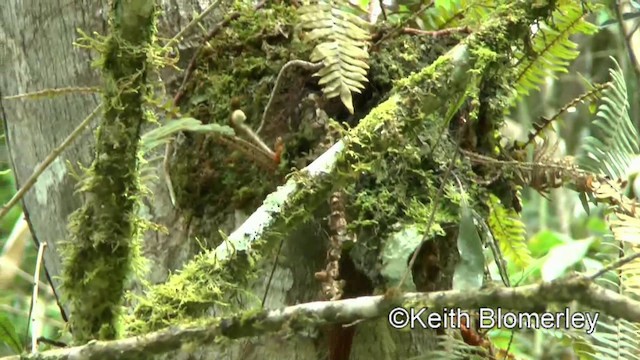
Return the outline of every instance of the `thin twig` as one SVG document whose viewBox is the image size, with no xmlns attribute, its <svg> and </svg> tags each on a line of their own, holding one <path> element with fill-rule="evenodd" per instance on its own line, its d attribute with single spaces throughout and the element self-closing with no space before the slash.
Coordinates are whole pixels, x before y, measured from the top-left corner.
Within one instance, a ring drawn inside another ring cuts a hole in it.
<svg viewBox="0 0 640 360">
<path fill-rule="evenodd" d="M 67 87 L 63 88 L 57 88 L 47 89 L 26 93 L 8 96 L 6 96 L 2 99 L 8 100 L 12 100 L 26 98 L 45 98 L 57 96 L 70 94 L 85 93 L 96 93 L 101 92 L 101 88 L 97 87 Z"/>
<path fill-rule="evenodd" d="M 577 175 L 584 172 L 563 164 L 555 163 L 541 163 L 511 160 L 500 160 L 487 156 L 463 149 L 459 150 L 467 157 L 469 161 L 477 163 L 494 164 L 496 165 L 511 166 L 526 170 L 532 170 L 540 168 L 544 168 L 568 171 L 574 171 Z"/>
<path fill-rule="evenodd" d="M 169 139 L 165 147 L 165 152 L 163 162 L 163 168 L 165 183 L 168 190 L 170 199 L 172 206 L 176 207 L 176 199 L 171 178 L 169 171 L 170 171 L 170 161 L 174 147 L 173 146 L 174 138 Z"/>
<path fill-rule="evenodd" d="M 43 337 L 39 337 L 37 340 L 38 342 L 60 348 L 64 348 L 68 346 L 69 345 L 63 342 L 50 339 Z"/>
<path fill-rule="evenodd" d="M 31 329 L 31 352 L 34 353 L 37 351 L 37 347 L 38 343 L 36 334 L 33 328 L 33 323 L 36 321 L 33 317 L 33 313 L 34 309 L 37 305 L 38 299 L 39 280 L 44 250 L 46 246 L 46 242 L 42 242 L 39 247 L 34 272 L 34 282 L 33 293 L 30 305 L 29 316 L 29 322 L 27 328 L 27 332 L 30 327 Z"/>
<path fill-rule="evenodd" d="M 278 249 L 275 258 L 268 281 L 266 287 L 261 304 L 261 308 L 264 308 L 273 277 L 277 268 L 278 263 L 278 259 L 282 250 L 284 242 L 284 237 L 282 237 L 278 246 Z"/>
<path fill-rule="evenodd" d="M 11 199 L 11 200 L 0 209 L 0 219 L 7 215 L 11 208 L 17 204 L 34 185 L 39 177 L 48 167 L 62 152 L 66 148 L 75 140 L 90 123 L 93 118 L 97 115 L 102 107 L 102 105 L 98 105 L 73 131 L 59 146 L 52 150 L 50 154 L 45 159 L 35 170 L 32 175 L 28 178 L 24 184 Z"/>
<path fill-rule="evenodd" d="M 379 0 L 379 5 L 381 9 L 381 12 L 383 16 L 384 21 L 388 21 L 386 11 L 384 4 L 384 0 Z"/>
<path fill-rule="evenodd" d="M 255 134 L 260 134 L 261 130 L 262 130 L 268 115 L 273 106 L 274 99 L 276 95 L 281 89 L 284 85 L 285 81 L 282 81 L 286 72 L 292 67 L 300 67 L 306 70 L 311 71 L 316 71 L 323 67 L 323 63 L 314 63 L 301 60 L 292 60 L 283 65 L 277 77 L 268 102 L 263 113 L 261 121 L 259 126 Z"/>
<path fill-rule="evenodd" d="M 624 265 L 631 262 L 636 259 L 640 257 L 640 252 L 635 253 L 619 259 L 616 261 L 604 267 L 592 275 L 588 276 L 588 279 L 593 280 L 601 276 L 607 272 L 619 268 Z"/>
<path fill-rule="evenodd" d="M 403 28 L 402 33 L 406 34 L 423 36 L 438 37 L 449 36 L 455 33 L 471 34 L 471 29 L 467 26 L 463 26 L 461 27 L 450 28 L 439 30 L 429 31 L 407 27 Z"/>
<path fill-rule="evenodd" d="M 510 336 L 507 348 L 505 351 L 505 352 L 504 356 L 502 360 L 507 360 L 507 359 L 509 356 L 512 343 L 514 339 L 515 331 L 512 330 L 510 333 Z"/>
<path fill-rule="evenodd" d="M 207 7 L 204 11 L 197 15 L 181 30 L 171 39 L 167 43 L 163 48 L 165 50 L 175 43 L 176 43 L 189 31 L 194 27 L 206 16 L 212 11 L 217 8 L 220 2 L 221 1 L 217 0 Z"/>
<path fill-rule="evenodd" d="M 434 0 L 430 0 L 427 4 L 423 5 L 420 9 L 407 18 L 399 27 L 389 32 L 385 35 L 380 38 L 371 48 L 377 48 L 381 43 L 389 38 L 398 34 L 404 30 L 406 24 L 412 21 L 429 8 L 434 4 Z"/>
<path fill-rule="evenodd" d="M 633 7 L 630 1 L 617 1 L 615 7 L 619 26 L 621 31 L 624 36 L 626 46 L 628 51 L 628 55 L 636 76 L 636 81 L 640 81 L 640 47 L 638 41 L 639 36 L 636 32 L 639 24 L 635 24 L 635 28 L 631 28 L 624 18 L 623 14 L 633 9 Z"/>
</svg>

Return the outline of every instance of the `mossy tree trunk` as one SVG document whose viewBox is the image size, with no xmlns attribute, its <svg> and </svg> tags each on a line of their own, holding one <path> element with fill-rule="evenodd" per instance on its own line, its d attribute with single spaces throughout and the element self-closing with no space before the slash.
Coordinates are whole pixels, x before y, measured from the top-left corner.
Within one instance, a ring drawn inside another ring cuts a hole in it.
<svg viewBox="0 0 640 360">
<path fill-rule="evenodd" d="M 108 1 L 78 1 L 48 1 L 44 3 L 33 1 L 6 1 L 0 10 L 0 29 L 3 35 L 3 44 L 0 48 L 0 69 L 3 75 L 0 80 L 0 92 L 2 97 L 53 88 L 100 86 L 100 71 L 91 67 L 98 54 L 74 48 L 73 43 L 80 36 L 75 29 L 80 29 L 89 34 L 95 31 L 102 34 L 107 28 Z M 36 167 L 101 101 L 100 94 L 71 94 L 50 98 L 8 100 L 0 98 L 0 109 L 10 147 L 12 164 L 18 187 L 26 181 Z M 45 255 L 47 275 L 58 293 L 61 267 L 58 245 L 61 239 L 67 238 L 67 216 L 81 205 L 82 199 L 75 194 L 75 182 L 66 164 L 89 166 L 92 160 L 93 133 L 99 121 L 95 118 L 90 130 L 86 130 L 44 173 L 34 187 L 24 198 L 23 207 L 36 242 L 46 242 Z M 171 236 L 149 234 L 146 249 L 154 264 L 150 278 L 154 283 L 164 280 L 169 269 L 174 269 L 188 256 L 178 250 L 184 242 L 180 233 L 172 232 Z M 181 1 L 177 2 L 165 2 L 165 12 L 159 23 L 160 35 L 170 37 L 189 21 L 185 16 L 204 10 L 200 1 Z M 151 208 L 157 221 L 173 228 L 179 221 L 171 210 L 164 185 L 154 190 L 157 205 Z M 224 13 L 224 5 L 207 20 L 207 24 L 216 23 Z M 184 49 L 187 60 L 193 50 L 189 46 L 195 42 L 188 37 Z"/>
<path fill-rule="evenodd" d="M 313 78 L 305 71 L 290 73 L 287 86 L 275 98 L 277 111 L 269 115 L 261 136 L 268 146 L 283 138 L 286 148 L 279 169 L 265 172 L 262 161 L 224 146 L 204 135 L 182 134 L 177 138 L 170 168 L 177 202 L 172 206 L 164 181 L 154 183 L 144 207 L 149 219 L 168 228 L 167 234 L 151 232 L 145 235 L 145 255 L 152 265 L 148 277 L 153 284 L 166 280 L 169 272 L 179 268 L 203 246 L 213 249 L 223 241 L 220 232 L 231 234 L 260 204 L 265 196 L 282 184 L 291 167 L 304 167 L 326 148 L 330 117 L 355 126 L 367 113 L 388 98 L 392 83 L 428 66 L 460 40 L 456 35 L 436 40 L 425 37 L 402 36 L 372 54 L 370 80 L 373 85 L 356 101 L 356 115 L 348 115 L 338 100 L 324 101 Z M 388 145 L 399 151 L 386 154 L 382 140 L 371 141 L 382 154 L 368 165 L 395 164 L 394 176 L 361 178 L 352 184 L 334 184 L 348 193 L 360 211 L 348 213 L 360 227 L 359 243 L 364 245 L 340 264 L 347 281 L 346 294 L 352 296 L 365 295 L 378 288 L 362 264 L 372 264 L 370 257 L 379 255 L 379 249 L 366 248 L 367 239 L 389 234 L 405 216 L 418 223 L 438 186 L 437 180 L 455 145 L 447 138 L 445 147 L 404 165 L 405 156 L 418 145 L 404 141 L 404 129 L 424 143 L 434 141 L 438 123 L 417 125 L 427 120 L 419 105 L 403 103 L 403 96 L 422 91 L 428 94 L 438 87 L 420 90 L 405 80 L 387 107 L 377 111 L 380 117 L 371 119 L 372 129 L 383 125 L 399 133 L 390 135 Z M 246 9 L 207 45 L 187 90 L 181 111 L 206 122 L 226 123 L 234 107 L 246 112 L 249 126 L 257 128 L 278 72 L 290 60 L 307 59 L 311 49 L 297 40 L 294 9 L 276 5 L 257 14 Z M 0 20 L 10 45 L 2 52 L 4 76 L 0 88 L 2 96 L 55 87 L 97 85 L 99 77 L 89 66 L 92 59 L 85 53 L 71 48 L 77 27 L 88 33 L 106 28 L 103 16 L 106 4 L 86 6 L 80 1 L 65 4 L 53 2 L 44 7 L 12 0 L 0 12 Z M 1 104 L 18 185 L 28 177 L 35 165 L 99 103 L 97 97 L 72 95 L 64 98 L 4 100 Z M 276 307 L 321 299 L 320 285 L 313 275 L 326 266 L 328 207 L 314 204 L 303 222 L 282 233 L 283 245 L 265 306 Z M 61 272 L 57 242 L 67 237 L 66 218 L 83 200 L 73 197 L 73 182 L 64 162 L 90 164 L 92 137 L 88 133 L 52 165 L 23 203 L 35 239 L 49 244 L 45 261 L 54 288 L 59 289 L 56 278 Z M 324 359 L 336 327 L 292 335 L 288 333 L 214 345 L 209 349 L 185 347 L 167 358 L 237 359 Z M 435 346 L 435 330 L 397 331 L 381 320 L 357 324 L 350 359 L 399 359 L 422 353 Z M 439 263 L 435 266 L 423 263 L 413 275 L 417 290 L 449 289 L 457 255 L 455 244 L 457 215 L 456 194 L 447 194 L 442 210 L 438 209 L 437 230 L 426 229 L 434 240 L 425 249 L 424 259 L 436 253 Z M 270 246 L 257 266 L 260 276 L 249 283 L 254 296 L 239 296 L 233 308 L 252 308 L 264 293 L 278 246 Z M 195 3 L 166 4 L 159 36 L 167 38 L 176 33 Z M 482 76 L 481 96 L 490 98 L 496 94 L 496 65 Z M 502 109 L 486 105 L 471 116 L 493 117 Z M 473 135 L 473 147 L 491 149 L 494 140 Z M 401 208 L 392 203 L 399 198 L 417 201 Z M 430 131 L 429 138 L 420 138 L 410 126 Z M 407 125 L 399 125 L 395 116 L 406 111 Z M 413 167 L 429 167 L 434 173 L 415 174 Z M 234 269 L 228 267 L 225 279 L 234 279 Z M 491 134 L 493 125 L 484 123 L 484 131 Z M 492 51 L 507 51 L 500 43 Z M 435 74 L 414 77 L 423 80 Z M 220 306 L 213 313 L 225 312 Z M 455 101 L 450 96 L 442 102 Z M 185 306 L 199 307 L 197 302 Z"/>
</svg>

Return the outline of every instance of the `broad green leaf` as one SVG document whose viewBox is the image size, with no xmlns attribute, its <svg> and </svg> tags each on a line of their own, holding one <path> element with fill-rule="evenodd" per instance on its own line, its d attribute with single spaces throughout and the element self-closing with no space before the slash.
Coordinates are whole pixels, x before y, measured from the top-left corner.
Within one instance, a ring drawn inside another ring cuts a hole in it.
<svg viewBox="0 0 640 360">
<path fill-rule="evenodd" d="M 558 278 L 564 274 L 566 270 L 583 259 L 587 253 L 588 250 L 595 238 L 591 237 L 583 240 L 578 240 L 555 247 L 551 250 L 541 270 L 543 281 L 551 281 Z"/>
<path fill-rule="evenodd" d="M 424 236 L 415 225 L 403 227 L 403 229 L 393 234 L 388 238 L 380 255 L 382 264 L 381 274 L 384 278 L 386 283 L 395 285 L 399 283 L 408 266 L 408 262 L 411 256 L 421 243 Z M 408 291 L 415 291 L 415 286 L 413 281 L 405 281 L 403 285 L 403 290 Z"/>
<path fill-rule="evenodd" d="M 562 244 L 572 241 L 573 240 L 562 234 L 553 231 L 547 230 L 543 230 L 534 235 L 529 241 L 528 245 L 532 255 L 537 258 L 541 257 L 545 255 L 553 248 Z"/>
<path fill-rule="evenodd" d="M 471 210 L 463 197 L 461 204 L 461 215 L 457 245 L 460 255 L 460 259 L 454 271 L 453 278 L 453 290 L 477 289 L 481 287 L 483 283 L 484 269 L 484 257 L 481 239 L 478 233 Z"/>
<path fill-rule="evenodd" d="M 20 354 L 23 351 L 22 346 L 15 328 L 9 319 L 5 314 L 0 314 L 0 342 L 4 343 L 10 347 L 16 354 Z"/>
</svg>

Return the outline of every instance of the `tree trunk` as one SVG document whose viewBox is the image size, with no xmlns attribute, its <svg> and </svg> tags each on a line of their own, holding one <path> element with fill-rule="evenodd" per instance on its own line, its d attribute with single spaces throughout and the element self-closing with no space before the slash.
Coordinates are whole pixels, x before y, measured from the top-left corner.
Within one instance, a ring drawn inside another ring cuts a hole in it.
<svg viewBox="0 0 640 360">
<path fill-rule="evenodd" d="M 4 75 L 0 81 L 0 93 L 3 97 L 54 88 L 100 86 L 100 73 L 90 65 L 97 55 L 72 46 L 79 35 L 76 30 L 80 29 L 87 33 L 104 32 L 109 8 L 107 1 L 78 1 L 66 2 L 8 1 L 0 11 L 0 28 L 4 35 L 0 56 L 3 60 L 0 66 Z M 18 189 L 32 173 L 34 169 L 101 101 L 99 94 L 74 93 L 69 95 L 43 98 L 0 99 L 0 105 Z M 58 298 L 60 294 L 58 277 L 62 273 L 58 243 L 67 237 L 67 217 L 83 202 L 75 193 L 75 182 L 68 167 L 89 166 L 93 157 L 92 144 L 94 140 L 92 132 L 87 130 L 42 174 L 33 189 L 24 197 L 23 208 L 36 243 L 47 243 L 44 257 L 48 276 Z M 180 232 L 172 232 L 172 236 L 149 234 L 145 243 L 148 256 L 152 256 L 150 280 L 154 282 L 164 281 L 170 269 L 176 269 L 187 257 L 188 247 L 179 251 L 182 242 Z M 167 2 L 163 4 L 167 10 L 160 24 L 160 34 L 170 37 L 188 22 L 187 16 L 202 11 L 201 2 L 191 1 Z M 157 221 L 171 228 L 179 223 L 178 215 L 172 212 L 165 186 L 158 186 L 155 199 L 157 204 L 152 211 Z M 217 11 L 204 23 L 211 24 L 221 18 L 224 11 Z M 187 60 L 191 51 L 188 47 L 191 42 L 188 37 L 183 46 Z M 92 122 L 91 130 L 95 130 L 98 120 Z"/>
</svg>

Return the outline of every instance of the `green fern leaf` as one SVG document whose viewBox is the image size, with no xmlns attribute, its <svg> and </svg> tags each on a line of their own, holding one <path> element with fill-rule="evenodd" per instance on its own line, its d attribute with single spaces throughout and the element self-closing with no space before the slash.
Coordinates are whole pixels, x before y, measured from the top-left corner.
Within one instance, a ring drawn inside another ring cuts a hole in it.
<svg viewBox="0 0 640 360">
<path fill-rule="evenodd" d="M 456 1 L 444 0 L 442 1 L 435 1 L 433 6 L 427 10 L 422 18 L 426 30 L 439 30 L 450 27 L 466 25 L 471 26 L 480 23 L 485 20 L 496 6 L 496 2 L 491 0 L 458 0 Z"/>
<path fill-rule="evenodd" d="M 352 92 L 360 93 L 368 80 L 366 76 L 369 68 L 368 62 L 367 42 L 370 38 L 369 24 L 359 17 L 339 8 L 344 2 L 340 0 L 310 0 L 299 9 L 302 28 L 309 31 L 305 40 L 318 42 L 310 57 L 310 61 L 315 62 L 321 61 L 324 66 L 314 75 L 320 77 L 319 83 L 323 88 L 324 95 L 328 98 L 339 97 L 350 113 L 354 114 Z"/>
<path fill-rule="evenodd" d="M 455 19 L 461 15 L 461 9 L 458 1 L 436 1 L 433 6 L 425 11 L 421 19 L 424 23 L 425 30 L 440 30 L 454 23 Z"/>
<path fill-rule="evenodd" d="M 599 329 L 593 335 L 596 344 L 594 347 L 598 360 L 640 359 L 637 335 L 640 331 L 640 327 L 636 324 L 623 320 L 616 320 L 605 318 L 599 322 Z"/>
<path fill-rule="evenodd" d="M 613 233 L 614 237 L 617 241 L 640 245 L 640 218 L 637 216 L 633 217 L 625 214 L 616 214 L 614 218 L 608 221 L 610 227 Z M 638 289 L 638 296 L 640 296 L 640 286 Z M 633 262 L 630 264 L 634 264 L 637 262 Z M 640 275 L 639 271 L 637 275 Z"/>
<path fill-rule="evenodd" d="M 508 209 L 503 206 L 498 198 L 491 194 L 489 202 L 490 214 L 488 220 L 489 227 L 502 252 L 507 260 L 511 261 L 518 267 L 524 269 L 529 265 L 532 259 L 530 252 L 527 246 L 525 237 L 526 233 L 525 226 L 519 215 L 512 209 Z"/>
<path fill-rule="evenodd" d="M 552 26 L 546 25 L 541 27 L 532 39 L 532 49 L 535 54 L 532 58 L 527 58 L 527 55 L 523 55 L 523 60 L 517 70 L 516 87 L 518 98 L 527 95 L 532 89 L 536 89 L 544 82 L 546 77 L 550 75 L 555 77 L 557 73 L 566 73 L 570 62 L 578 56 L 577 44 L 569 39 L 572 35 L 579 34 L 592 35 L 598 30 L 597 26 L 585 21 L 583 12 L 579 2 L 572 2 L 558 8 L 552 15 Z"/>
<path fill-rule="evenodd" d="M 585 334 L 583 338 L 593 344 L 590 355 L 599 360 L 640 359 L 640 341 L 637 340 L 640 333 L 640 324 L 620 319 L 616 319 L 601 313 L 596 332 L 591 335 Z M 612 270 L 595 281 L 602 286 L 618 293 L 636 300 L 640 299 L 640 264 L 637 260 L 624 265 L 618 269 Z M 616 224 L 617 219 L 609 222 L 614 235 L 606 234 L 598 252 L 609 262 L 616 261 L 622 256 L 629 256 L 640 251 L 638 240 L 634 242 L 623 242 L 617 238 L 616 229 L 620 224 Z M 635 227 L 636 237 L 640 231 L 639 222 L 628 222 L 625 227 Z M 624 218 L 618 221 L 626 223 Z"/>
<path fill-rule="evenodd" d="M 592 335 L 585 335 L 585 339 L 593 342 L 593 348 L 595 357 L 600 360 L 635 359 L 640 359 L 640 343 L 637 336 L 640 334 L 640 324 L 631 322 L 621 319 L 615 319 L 603 314 L 599 318 L 597 331 Z M 637 299 L 638 291 L 638 280 L 640 277 L 640 267 L 637 261 L 626 265 L 614 272 L 613 277 L 619 281 L 616 283 L 609 281 L 605 284 L 609 287 L 613 286 L 618 293 Z M 632 247 L 627 247 L 626 255 L 639 250 L 636 245 Z"/>
<path fill-rule="evenodd" d="M 597 173 L 606 175 L 614 179 L 624 178 L 633 160 L 640 152 L 640 142 L 637 130 L 629 115 L 629 104 L 627 94 L 627 89 L 623 74 L 617 62 L 613 59 L 616 68 L 610 70 L 612 85 L 603 92 L 602 101 L 596 114 L 596 118 L 593 124 L 596 134 L 587 138 L 582 145 L 582 155 L 579 159 L 579 164 L 585 169 Z"/>
<path fill-rule="evenodd" d="M 640 152 L 640 139 L 636 128 L 629 115 L 629 105 L 624 75 L 614 58 L 615 67 L 610 72 L 612 80 L 612 86 L 605 90 L 594 121 L 594 134 L 586 139 L 581 147 L 580 165 L 587 170 L 617 179 L 636 180 L 628 178 L 629 170 L 633 168 L 634 160 Z M 595 356 L 599 359 L 640 359 L 640 343 L 636 335 L 640 333 L 640 324 L 612 318 L 602 315 L 597 332 L 593 335 Z M 615 256 L 609 256 L 611 262 L 622 256 L 628 256 L 640 251 L 640 216 L 633 211 L 624 212 L 613 204 L 610 208 L 612 214 L 606 219 L 612 233 L 606 237 L 613 244 L 617 244 L 618 251 L 614 252 Z M 640 299 L 640 262 L 636 260 L 614 271 L 610 271 L 605 282 L 604 277 L 600 281 L 620 294 L 636 300 Z M 602 188 L 597 196 L 614 197 L 621 203 L 632 203 L 638 200 L 626 198 L 622 189 L 609 185 Z M 638 196 L 633 190 L 630 195 Z"/>
</svg>

